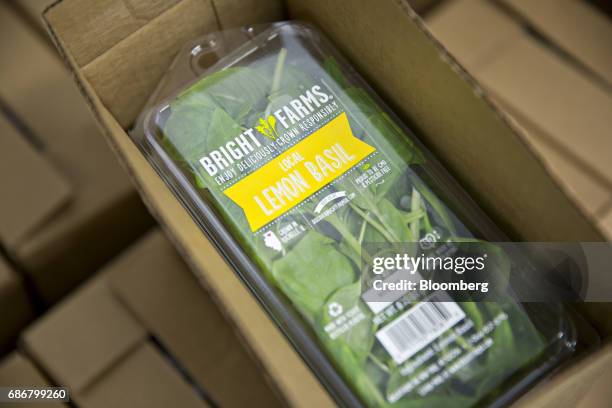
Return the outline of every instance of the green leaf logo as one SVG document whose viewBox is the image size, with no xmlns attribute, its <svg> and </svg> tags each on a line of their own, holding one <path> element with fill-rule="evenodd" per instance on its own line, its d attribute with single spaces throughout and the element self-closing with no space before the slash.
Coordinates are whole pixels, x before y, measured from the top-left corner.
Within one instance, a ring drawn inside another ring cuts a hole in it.
<svg viewBox="0 0 612 408">
<path fill-rule="evenodd" d="M 272 140 L 276 139 L 278 135 L 275 128 L 276 123 L 276 119 L 273 115 L 269 115 L 265 121 L 262 117 L 259 120 L 259 125 L 254 126 L 260 134 Z"/>
</svg>

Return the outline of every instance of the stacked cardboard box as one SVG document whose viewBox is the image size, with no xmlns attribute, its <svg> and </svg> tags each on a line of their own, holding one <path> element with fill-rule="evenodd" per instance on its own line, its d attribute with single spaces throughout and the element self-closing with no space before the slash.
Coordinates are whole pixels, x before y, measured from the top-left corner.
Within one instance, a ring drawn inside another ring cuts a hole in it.
<svg viewBox="0 0 612 408">
<path fill-rule="evenodd" d="M 27 276 L 44 302 L 51 303 L 67 292 L 151 225 L 151 219 L 107 146 L 56 52 L 6 2 L 0 5 L 0 34 L 7 40 L 0 43 L 0 51 L 4 57 L 0 69 L 0 181 L 4 189 L 0 203 L 0 245 Z"/>
<path fill-rule="evenodd" d="M 24 333 L 21 344 L 24 350 L 41 366 L 54 382 L 70 389 L 72 398 L 79 407 L 203 407 L 211 404 L 230 407 L 249 406 L 280 406 L 281 402 L 263 377 L 255 362 L 205 291 L 201 288 L 173 248 L 159 231 L 153 231 L 110 264 L 98 275 L 43 317 Z"/>
<path fill-rule="evenodd" d="M 612 122 L 612 55 L 609 51 L 609 40 L 612 36 L 612 21 L 582 1 L 564 0 L 508 0 L 497 3 L 481 0 L 448 0 L 427 17 L 428 26 L 457 59 L 491 94 L 496 102 L 513 117 L 528 136 L 528 140 L 569 194 L 584 211 L 594 217 L 611 240 L 610 218 L 612 220 L 612 164 L 609 160 L 609 153 L 612 149 L 612 140 L 609 136 Z"/>
</svg>

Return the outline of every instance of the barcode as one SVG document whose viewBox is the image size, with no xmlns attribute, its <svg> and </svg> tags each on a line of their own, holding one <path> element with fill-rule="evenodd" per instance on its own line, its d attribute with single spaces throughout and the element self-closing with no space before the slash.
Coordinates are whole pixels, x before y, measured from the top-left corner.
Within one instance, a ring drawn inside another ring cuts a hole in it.
<svg viewBox="0 0 612 408">
<path fill-rule="evenodd" d="M 375 333 L 377 338 L 398 365 L 400 364 L 437 338 L 465 317 L 463 310 L 454 302 L 421 302 Z"/>
</svg>

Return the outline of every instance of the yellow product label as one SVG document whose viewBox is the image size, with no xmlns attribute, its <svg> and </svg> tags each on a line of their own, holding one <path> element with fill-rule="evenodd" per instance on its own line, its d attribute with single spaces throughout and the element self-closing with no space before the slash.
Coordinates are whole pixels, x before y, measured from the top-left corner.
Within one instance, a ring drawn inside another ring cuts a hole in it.
<svg viewBox="0 0 612 408">
<path fill-rule="evenodd" d="M 367 156 L 375 151 L 375 148 L 353 136 L 346 114 L 342 113 L 318 130 L 291 148 L 225 190 L 225 194 L 243 209 L 252 231 L 257 230 L 294 207 L 349 170 Z"/>
</svg>

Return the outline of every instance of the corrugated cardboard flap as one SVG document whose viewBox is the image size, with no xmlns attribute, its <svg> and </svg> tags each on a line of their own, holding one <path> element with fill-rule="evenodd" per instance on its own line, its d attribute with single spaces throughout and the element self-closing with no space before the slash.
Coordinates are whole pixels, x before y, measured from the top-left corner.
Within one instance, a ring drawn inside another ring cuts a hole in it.
<svg viewBox="0 0 612 408">
<path fill-rule="evenodd" d="M 0 239 L 9 251 L 14 248 L 68 203 L 72 193 L 70 184 L 62 174 L 50 163 L 46 157 L 18 132 L 5 116 L 0 113 L 0 184 L 3 190 L 0 202 Z"/>
<path fill-rule="evenodd" d="M 101 100 L 123 127 L 131 125 L 151 93 L 166 71 L 179 48 L 189 41 L 205 33 L 218 30 L 220 21 L 226 27 L 280 18 L 279 1 L 232 0 L 215 2 L 214 7 L 212 0 L 173 0 L 152 2 L 143 0 L 132 1 L 118 0 L 105 0 L 92 6 L 72 1 L 63 2 L 61 6 L 50 9 L 45 15 L 85 76 L 95 89 Z M 243 10 L 248 10 L 247 19 Z"/>
<path fill-rule="evenodd" d="M 177 50 L 189 40 L 211 30 L 218 28 L 210 0 L 188 0 L 160 2 L 108 0 L 96 3 L 96 8 L 76 2 L 63 2 L 61 7 L 53 7 L 44 16 L 61 35 L 69 51 L 86 77 L 95 88 L 101 99 L 123 126 L 131 124 L 141 109 L 156 83 L 161 79 Z M 129 81 L 117 81 L 116 78 L 129 78 Z"/>
</svg>

